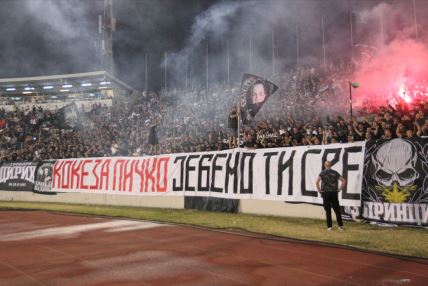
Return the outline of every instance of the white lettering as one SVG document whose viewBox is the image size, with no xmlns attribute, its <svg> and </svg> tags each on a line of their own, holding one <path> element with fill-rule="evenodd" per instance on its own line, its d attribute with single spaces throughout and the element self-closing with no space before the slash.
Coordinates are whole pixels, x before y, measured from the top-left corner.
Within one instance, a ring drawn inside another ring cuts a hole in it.
<svg viewBox="0 0 428 286">
<path fill-rule="evenodd" d="M 406 222 L 407 220 L 407 213 L 406 211 L 407 209 L 405 204 L 396 204 L 396 221 L 399 222 Z"/>
<path fill-rule="evenodd" d="M 34 183 L 35 174 L 36 168 L 36 166 L 6 166 L 0 168 L 0 183 L 3 183 L 9 180 L 17 179 L 22 180 L 28 181 L 29 182 Z"/>
<path fill-rule="evenodd" d="M 422 215 L 422 221 L 424 224 L 428 224 L 428 205 L 426 204 L 422 205 L 418 205 L 420 206 L 420 208 Z"/>
<path fill-rule="evenodd" d="M 374 206 L 374 211 L 373 218 L 377 220 L 380 220 L 382 215 L 383 215 L 384 211 L 383 204 L 379 203 L 376 203 Z"/>
<path fill-rule="evenodd" d="M 395 221 L 395 211 L 394 204 L 386 203 L 384 205 L 384 220 L 387 221 Z"/>
</svg>

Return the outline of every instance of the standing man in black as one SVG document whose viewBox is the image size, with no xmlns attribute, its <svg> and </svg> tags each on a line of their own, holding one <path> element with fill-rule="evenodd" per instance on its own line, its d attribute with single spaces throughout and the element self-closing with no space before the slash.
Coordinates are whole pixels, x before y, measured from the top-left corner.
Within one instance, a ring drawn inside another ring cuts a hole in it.
<svg viewBox="0 0 428 286">
<path fill-rule="evenodd" d="M 157 127 L 160 123 L 160 117 L 156 117 L 148 123 L 149 130 L 148 143 L 150 146 L 149 155 L 158 155 L 159 151 L 159 143 L 156 130 Z"/>
<path fill-rule="evenodd" d="M 229 114 L 228 119 L 229 137 L 229 148 L 232 148 L 232 146 L 237 147 L 239 147 L 239 142 L 236 142 L 236 138 L 239 137 L 238 123 L 239 117 L 238 110 L 237 106 L 234 106 L 232 110 Z"/>
<path fill-rule="evenodd" d="M 331 161 L 325 161 L 324 165 L 325 169 L 319 175 L 316 182 L 317 190 L 321 193 L 323 200 L 323 204 L 326 214 L 327 226 L 327 230 L 330 231 L 332 230 L 332 224 L 331 207 L 334 210 L 339 228 L 340 231 L 343 231 L 343 222 L 341 216 L 341 212 L 339 203 L 338 198 L 338 193 L 345 187 L 346 181 L 337 171 L 331 169 L 332 165 Z M 340 188 L 338 184 L 339 179 L 341 183 Z M 321 187 L 319 186 L 321 181 Z"/>
</svg>

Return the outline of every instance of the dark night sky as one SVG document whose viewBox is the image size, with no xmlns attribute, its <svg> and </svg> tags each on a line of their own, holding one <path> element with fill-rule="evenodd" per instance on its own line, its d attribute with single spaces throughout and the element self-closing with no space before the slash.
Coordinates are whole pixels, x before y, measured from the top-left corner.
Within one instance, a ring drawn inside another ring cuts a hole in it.
<svg viewBox="0 0 428 286">
<path fill-rule="evenodd" d="M 98 22 L 98 14 L 102 13 L 104 0 L 0 0 L 0 77 L 19 77 L 84 72 L 94 70 L 99 70 L 95 57 L 96 53 L 94 41 L 97 36 Z M 118 77 L 138 88 L 142 88 L 144 84 L 144 55 L 146 51 L 150 56 L 149 62 L 151 74 L 163 74 L 160 63 L 164 50 L 173 50 L 181 47 L 190 30 L 194 17 L 209 7 L 215 1 L 209 0 L 188 0 L 184 1 L 168 0 L 114 0 L 114 12 L 117 19 L 117 31 L 114 35 L 114 49 L 117 73 Z M 64 31 L 61 26 L 66 26 L 75 32 Z M 152 83 L 155 87 L 158 84 L 152 76 Z M 50 14 L 63 19 L 50 18 Z M 51 23 L 58 28 L 50 28 Z M 32 6 L 34 2 L 38 2 L 36 7 Z M 54 9 L 47 8 L 55 5 Z"/>
<path fill-rule="evenodd" d="M 114 37 L 114 47 L 116 66 L 119 76 L 121 73 L 128 75 L 128 80 L 140 89 L 144 88 L 145 53 L 147 53 L 149 58 L 149 71 L 151 86 L 156 87 L 163 85 L 163 78 L 164 71 L 160 64 L 163 59 L 164 51 L 176 51 L 185 45 L 185 41 L 190 33 L 192 25 L 196 16 L 208 8 L 215 1 L 211 0 L 193 0 L 179 1 L 175 0 L 151 1 L 121 0 L 120 6 L 115 8 L 115 15 L 118 22 L 117 31 Z M 141 65 L 129 63 L 130 57 L 134 63 L 138 61 Z"/>
<path fill-rule="evenodd" d="M 325 17 L 327 53 L 328 60 L 349 58 L 349 7 L 360 14 L 354 16 L 355 43 L 375 43 L 379 33 L 379 21 L 376 12 L 381 8 L 385 11 L 386 41 L 392 41 L 398 32 L 412 36 L 413 8 L 412 1 L 388 0 L 322 0 L 245 1 L 183 0 L 114 0 L 114 12 L 117 19 L 117 31 L 114 36 L 114 47 L 117 76 L 138 89 L 144 89 L 144 65 L 145 53 L 149 54 L 149 89 L 157 89 L 163 85 L 162 57 L 165 51 L 179 55 L 180 50 L 195 43 L 189 57 L 191 68 L 189 76 L 203 82 L 205 65 L 204 55 L 206 44 L 210 47 L 210 78 L 213 82 L 225 80 L 225 63 L 226 39 L 230 40 L 231 58 L 231 71 L 235 79 L 248 70 L 248 36 L 253 32 L 253 58 L 260 74 L 267 74 L 272 59 L 271 34 L 274 30 L 278 70 L 295 66 L 296 59 L 295 28 L 298 23 L 300 32 L 300 51 L 303 63 L 319 62 L 322 52 L 321 16 Z M 102 13 L 103 0 L 0 0 L 0 77 L 18 77 L 82 72 L 98 70 L 94 40 L 97 36 L 98 14 Z M 428 14 L 428 1 L 416 0 L 420 29 L 420 38 L 425 37 L 427 20 L 424 16 Z M 170 70 L 168 76 L 173 84 L 182 84 L 183 78 L 177 75 L 184 72 L 182 61 L 177 60 L 176 68 Z M 198 39 L 198 33 L 205 35 Z"/>
</svg>

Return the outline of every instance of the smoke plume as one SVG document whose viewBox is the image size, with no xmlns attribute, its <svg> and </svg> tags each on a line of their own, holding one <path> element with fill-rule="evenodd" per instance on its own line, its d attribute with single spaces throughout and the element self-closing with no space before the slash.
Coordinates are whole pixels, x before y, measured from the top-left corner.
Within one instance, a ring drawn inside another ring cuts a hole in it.
<svg viewBox="0 0 428 286">
<path fill-rule="evenodd" d="M 361 86 L 355 93 L 355 98 L 358 106 L 366 102 L 376 106 L 394 103 L 398 99 L 402 99 L 409 104 L 413 100 L 414 95 L 410 94 L 412 87 L 425 83 L 428 78 L 428 48 L 425 34 L 419 32 L 417 38 L 414 14 L 402 13 L 410 8 L 408 4 L 400 3 L 396 5 L 382 3 L 357 14 L 357 33 L 361 38 L 355 49 L 356 53 L 356 67 L 353 79 L 360 82 Z M 424 19 L 420 19 L 418 24 L 419 28 L 426 24 Z"/>
</svg>

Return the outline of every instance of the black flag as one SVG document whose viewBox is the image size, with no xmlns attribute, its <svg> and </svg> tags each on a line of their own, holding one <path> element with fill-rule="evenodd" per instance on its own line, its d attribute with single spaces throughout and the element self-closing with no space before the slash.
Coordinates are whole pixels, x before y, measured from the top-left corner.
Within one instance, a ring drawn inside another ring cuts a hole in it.
<svg viewBox="0 0 428 286">
<path fill-rule="evenodd" d="M 242 79 L 241 88 L 240 102 L 241 112 L 241 118 L 243 123 L 246 124 L 250 123 L 262 106 L 267 100 L 270 96 L 278 90 L 278 86 L 271 82 L 265 79 L 255 75 L 249 74 L 244 74 Z"/>
<path fill-rule="evenodd" d="M 81 125 L 81 116 L 79 111 L 75 103 L 73 101 L 72 103 L 65 106 L 58 110 L 56 114 L 56 125 L 61 128 L 66 129 L 76 129 L 80 127 Z"/>
</svg>

